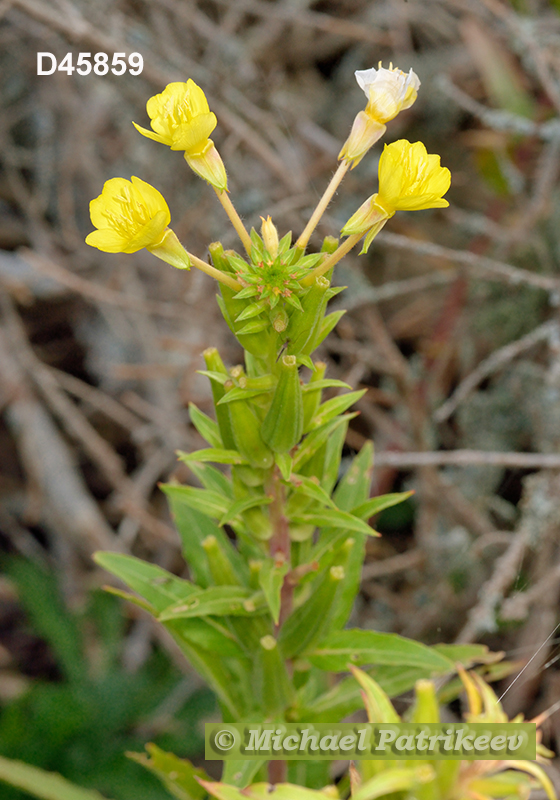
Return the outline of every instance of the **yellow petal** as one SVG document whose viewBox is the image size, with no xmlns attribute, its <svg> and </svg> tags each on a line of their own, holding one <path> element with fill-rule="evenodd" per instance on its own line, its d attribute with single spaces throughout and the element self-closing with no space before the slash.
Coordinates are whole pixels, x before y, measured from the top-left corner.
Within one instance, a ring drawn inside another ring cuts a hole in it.
<svg viewBox="0 0 560 800">
<path fill-rule="evenodd" d="M 159 191 L 149 184 L 137 177 L 132 176 L 131 181 L 134 188 L 140 195 L 141 199 L 147 206 L 149 216 L 153 218 L 161 212 L 165 213 L 163 218 L 165 221 L 163 227 L 167 227 L 171 219 L 169 208 L 163 196 Z"/>
<path fill-rule="evenodd" d="M 173 140 L 171 147 L 172 150 L 183 150 L 189 153 L 197 154 L 204 149 L 204 146 L 217 124 L 216 115 L 211 112 L 196 117 L 190 122 L 180 126 L 174 133 Z"/>
<path fill-rule="evenodd" d="M 149 246 L 156 246 L 161 242 L 168 220 L 166 211 L 159 211 L 143 228 L 130 238 L 124 252 L 132 253 Z"/>
<path fill-rule="evenodd" d="M 105 182 L 103 188 L 101 195 L 90 202 L 90 216 L 94 227 L 102 229 L 107 227 L 107 221 L 106 212 L 108 211 L 117 212 L 121 209 L 115 204 L 115 198 L 129 187 L 130 183 L 126 180 L 121 178 L 112 178 Z"/>
<path fill-rule="evenodd" d="M 127 244 L 127 239 L 120 234 L 113 230 L 107 229 L 94 231 L 86 237 L 85 242 L 89 245 L 97 248 L 105 252 L 113 253 L 124 252 Z"/>
<path fill-rule="evenodd" d="M 187 82 L 187 89 L 189 97 L 189 102 L 193 115 L 209 114 L 209 106 L 204 92 L 191 78 Z"/>
<path fill-rule="evenodd" d="M 155 133 L 144 128 L 139 125 L 133 121 L 132 123 L 139 132 L 145 137 L 164 144 L 169 145 L 171 144 L 171 136 L 166 136 L 160 133 Z"/>
</svg>

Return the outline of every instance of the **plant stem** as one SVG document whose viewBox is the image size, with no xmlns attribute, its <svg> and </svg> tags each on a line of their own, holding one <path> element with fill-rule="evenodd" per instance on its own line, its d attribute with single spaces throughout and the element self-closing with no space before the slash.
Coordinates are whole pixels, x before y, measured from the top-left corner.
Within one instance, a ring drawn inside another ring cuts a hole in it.
<svg viewBox="0 0 560 800">
<path fill-rule="evenodd" d="M 242 288 L 241 284 L 236 281 L 232 276 L 217 269 L 189 252 L 188 256 L 194 266 L 214 278 L 218 281 L 225 284 L 236 291 L 240 291 Z"/>
<path fill-rule="evenodd" d="M 304 286 L 308 286 L 313 284 L 315 278 L 322 276 L 344 257 L 362 238 L 363 233 L 350 235 L 336 251 L 329 256 L 305 277 L 300 283 Z"/>
<path fill-rule="evenodd" d="M 296 247 L 305 250 L 310 237 L 326 209 L 348 169 L 349 163 L 344 159 L 339 165 L 324 193 L 307 224 L 304 230 L 296 242 Z"/>
<path fill-rule="evenodd" d="M 284 783 L 286 781 L 287 773 L 287 765 L 285 761 L 275 760 L 268 762 L 268 773 L 269 783 L 273 785 L 280 783 Z"/>
<path fill-rule="evenodd" d="M 249 235 L 231 200 L 227 191 L 220 191 L 215 188 L 217 196 L 239 237 L 243 244 L 248 255 L 251 256 L 252 243 Z"/>
</svg>

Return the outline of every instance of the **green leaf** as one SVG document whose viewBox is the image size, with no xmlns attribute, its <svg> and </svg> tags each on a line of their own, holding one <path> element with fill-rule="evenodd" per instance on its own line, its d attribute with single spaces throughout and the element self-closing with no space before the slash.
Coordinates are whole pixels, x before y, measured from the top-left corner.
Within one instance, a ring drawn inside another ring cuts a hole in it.
<svg viewBox="0 0 560 800">
<path fill-rule="evenodd" d="M 237 335 L 258 333 L 264 330 L 270 326 L 270 322 L 266 319 L 258 319 L 256 320 L 252 320 L 247 323 L 241 328 L 236 331 Z"/>
<path fill-rule="evenodd" d="M 222 526 L 230 522 L 246 511 L 257 506 L 266 505 L 270 504 L 274 498 L 263 494 L 261 495 L 253 495 L 237 501 L 230 505 L 219 521 L 219 525 Z"/>
<path fill-rule="evenodd" d="M 188 453 L 181 451 L 177 451 L 177 455 L 179 460 L 187 464 L 193 461 L 203 462 L 211 462 L 215 463 L 239 465 L 248 463 L 241 455 L 238 451 L 218 448 L 208 448 Z"/>
<path fill-rule="evenodd" d="M 7 564 L 7 571 L 17 584 L 19 598 L 38 633 L 48 641 L 66 677 L 75 684 L 80 684 L 87 679 L 87 666 L 83 651 L 83 643 L 76 617 L 70 614 L 65 606 L 53 573 L 49 572 L 34 562 L 20 558 L 11 558 Z"/>
<path fill-rule="evenodd" d="M 363 697 L 368 717 L 369 723 L 383 723 L 387 724 L 400 723 L 401 719 L 395 709 L 386 693 L 372 677 L 362 670 L 352 667 L 352 674 L 363 690 Z"/>
<path fill-rule="evenodd" d="M 227 478 L 225 474 L 216 468 L 211 466 L 207 463 L 195 462 L 188 462 L 189 468 L 202 484 L 204 488 L 220 493 L 227 497 L 233 499 L 233 487 L 231 481 Z"/>
<path fill-rule="evenodd" d="M 192 583 L 178 577 L 158 566 L 129 555 L 110 552 L 96 552 L 93 557 L 96 563 L 116 576 L 144 598 L 155 608 L 157 612 L 161 612 L 171 604 L 179 600 L 184 601 L 194 592 L 198 592 L 198 587 Z"/>
<path fill-rule="evenodd" d="M 281 602 L 281 591 L 285 576 L 289 570 L 289 564 L 286 562 L 278 564 L 271 558 L 267 558 L 263 562 L 259 572 L 259 584 L 263 592 L 275 624 L 278 625 Z"/>
<path fill-rule="evenodd" d="M 249 785 L 261 767 L 267 763 L 267 759 L 243 759 L 241 760 L 233 759 L 224 760 L 224 768 L 222 778 L 223 782 L 242 789 Z"/>
<path fill-rule="evenodd" d="M 475 664 L 493 664 L 503 659 L 503 653 L 499 652 L 491 652 L 486 645 L 476 644 L 438 644 L 431 647 L 444 656 L 449 659 L 454 663 L 460 663 L 466 670 Z"/>
<path fill-rule="evenodd" d="M 212 581 L 206 554 L 201 544 L 208 536 L 214 536 L 224 546 L 229 543 L 225 534 L 207 515 L 187 505 L 181 492 L 182 487 L 174 484 L 165 484 L 160 487 L 166 495 L 171 508 L 172 516 L 181 537 L 183 555 L 189 567 L 190 574 L 195 582 L 200 586 L 205 587 L 212 583 Z M 191 464 L 191 470 L 195 464 Z M 228 496 L 224 492 L 224 497 Z"/>
<path fill-rule="evenodd" d="M 364 395 L 367 390 L 364 389 L 337 396 L 327 401 L 320 406 L 308 427 L 308 431 L 316 430 L 345 411 Z"/>
<path fill-rule="evenodd" d="M 233 586 L 217 586 L 193 592 L 184 601 L 167 607 L 159 616 L 160 621 L 200 617 L 209 615 L 224 616 L 251 616 L 266 613 L 266 603 L 263 594 L 243 587 Z"/>
<path fill-rule="evenodd" d="M 206 795 L 206 791 L 195 778 L 195 776 L 205 779 L 210 778 L 203 769 L 194 767 L 192 763 L 186 759 L 182 759 L 173 754 L 162 750 L 153 743 L 148 743 L 146 747 L 147 753 L 127 752 L 127 756 L 150 771 L 160 779 L 168 791 L 178 800 L 202 800 Z"/>
<path fill-rule="evenodd" d="M 435 773 L 429 765 L 413 769 L 402 767 L 391 768 L 381 772 L 362 784 L 353 795 L 352 800 L 372 800 L 396 793 L 404 792 L 408 793 L 418 784 L 423 784 L 429 782 L 435 778 Z"/>
<path fill-rule="evenodd" d="M 272 392 L 273 388 L 273 387 L 253 388 L 245 388 L 235 387 L 225 394 L 218 403 L 218 405 L 224 405 L 234 401 L 250 399 L 254 397 Z"/>
<path fill-rule="evenodd" d="M 371 528 L 362 520 L 345 511 L 337 510 L 325 509 L 306 514 L 301 514 L 291 520 L 297 524 L 313 524 L 319 527 L 337 528 L 373 536 L 381 535 Z"/>
<path fill-rule="evenodd" d="M 338 310 L 340 311 L 335 311 L 325 316 L 323 320 L 319 334 L 313 344 L 313 348 L 316 349 L 332 331 L 335 328 L 339 321 L 346 312 L 345 310 Z"/>
<path fill-rule="evenodd" d="M 298 354 L 296 360 L 298 366 L 302 365 L 312 370 L 314 369 L 314 365 L 312 360 L 310 356 L 305 354 Z"/>
<path fill-rule="evenodd" d="M 349 512 L 357 505 L 364 503 L 369 498 L 373 468 L 373 446 L 372 442 L 367 442 L 354 459 L 350 467 L 340 482 L 334 494 L 334 499 L 338 507 Z"/>
<path fill-rule="evenodd" d="M 238 300 L 250 298 L 256 296 L 258 292 L 257 288 L 253 286 L 248 286 L 241 290 L 236 294 L 233 297 L 234 300 Z"/>
<path fill-rule="evenodd" d="M 275 456 L 275 461 L 279 468 L 281 473 L 284 480 L 288 481 L 290 478 L 292 472 L 293 460 L 289 453 L 276 453 Z"/>
<path fill-rule="evenodd" d="M 212 447 L 219 448 L 223 447 L 222 441 L 217 423 L 199 409 L 194 403 L 190 402 L 189 407 L 190 420 L 198 432 Z"/>
<path fill-rule="evenodd" d="M 338 427 L 328 438 L 325 449 L 325 455 L 324 470 L 321 482 L 323 488 L 330 496 L 338 479 L 342 454 L 348 427 L 348 420 L 345 425 Z"/>
<path fill-rule="evenodd" d="M 19 761 L 4 758 L 0 756 L 0 780 L 9 784 L 42 800 L 106 800 L 99 792 L 77 786 L 56 773 L 46 771 Z"/>
<path fill-rule="evenodd" d="M 302 466 L 309 461 L 318 450 L 325 444 L 332 433 L 340 426 L 347 425 L 349 420 L 357 415 L 357 413 L 353 413 L 336 418 L 326 425 L 314 431 L 306 436 L 295 452 L 293 464 L 293 469 L 299 473 Z"/>
<path fill-rule="evenodd" d="M 196 373 L 207 377 L 211 380 L 216 382 L 222 385 L 226 383 L 226 381 L 230 380 L 229 375 L 220 372 L 207 370 L 197 370 Z"/>
<path fill-rule="evenodd" d="M 322 505 L 326 505 L 336 510 L 336 506 L 331 498 L 320 485 L 311 478 L 293 473 L 290 479 L 290 483 L 295 487 L 296 492 L 301 493 L 310 498 L 318 502 Z"/>
<path fill-rule="evenodd" d="M 352 509 L 352 513 L 357 516 L 366 521 L 381 511 L 399 504 L 414 494 L 414 490 L 405 492 L 385 494 L 377 497 L 371 498 L 365 502 L 358 505 Z"/>
<path fill-rule="evenodd" d="M 217 620 L 210 617 L 203 618 L 190 618 L 177 626 L 185 640 L 197 648 L 207 651 L 220 658 L 243 658 L 246 654 L 239 641 L 232 631 Z"/>
<path fill-rule="evenodd" d="M 358 666 L 368 664 L 379 664 L 399 666 L 409 665 L 436 672 L 454 670 L 453 662 L 433 649 L 416 641 L 402 637 L 396 634 L 384 633 L 368 630 L 350 629 L 331 634 L 309 653 L 305 655 L 313 665 L 323 670 L 338 672 L 346 671 L 348 663 Z"/>
<path fill-rule="evenodd" d="M 302 388 L 303 392 L 323 390 L 327 388 L 340 388 L 351 389 L 352 387 L 348 384 L 340 380 L 334 379 L 320 379 L 322 380 L 313 381 L 304 385 Z"/>
<path fill-rule="evenodd" d="M 190 507 L 209 516 L 216 518 L 220 518 L 226 511 L 229 505 L 228 497 L 224 497 L 217 492 L 185 485 L 169 485 L 170 484 L 161 487 L 169 497 L 172 493 L 175 498 L 180 500 Z"/>
<path fill-rule="evenodd" d="M 249 304 L 240 314 L 238 314 L 234 321 L 238 323 L 246 319 L 249 319 L 256 316 L 261 313 L 265 309 L 267 304 L 263 299 L 254 303 Z"/>
</svg>

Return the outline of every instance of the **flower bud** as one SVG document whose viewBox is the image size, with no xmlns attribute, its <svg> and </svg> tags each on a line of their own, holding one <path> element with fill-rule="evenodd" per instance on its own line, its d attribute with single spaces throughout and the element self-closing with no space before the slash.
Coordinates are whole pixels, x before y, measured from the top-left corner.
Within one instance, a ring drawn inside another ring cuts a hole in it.
<svg viewBox="0 0 560 800">
<path fill-rule="evenodd" d="M 261 431 L 263 439 L 273 451 L 281 453 L 289 452 L 300 440 L 303 432 L 303 402 L 301 385 L 299 379 L 296 357 L 292 355 L 287 355 L 282 358 L 280 366 L 280 375 L 271 404 L 262 426 Z"/>
<path fill-rule="evenodd" d="M 274 261 L 278 254 L 279 239 L 277 230 L 270 216 L 265 219 L 261 217 L 262 222 L 261 231 L 263 241 L 266 249 L 271 260 Z"/>
</svg>

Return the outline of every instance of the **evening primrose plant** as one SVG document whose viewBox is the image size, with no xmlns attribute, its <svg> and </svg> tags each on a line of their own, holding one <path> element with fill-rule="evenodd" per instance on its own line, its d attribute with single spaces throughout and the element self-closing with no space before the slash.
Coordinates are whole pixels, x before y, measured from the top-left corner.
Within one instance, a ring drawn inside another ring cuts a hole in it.
<svg viewBox="0 0 560 800">
<path fill-rule="evenodd" d="M 364 393 L 326 375 L 326 366 L 313 355 L 345 312 L 328 312 L 328 301 L 342 290 L 331 283 L 333 267 L 364 238 L 363 253 L 380 229 L 398 211 L 445 207 L 451 173 L 421 144 L 400 140 L 386 146 L 380 158 L 378 187 L 342 228 L 343 243 L 328 235 L 318 252 L 307 252 L 308 241 L 346 172 L 357 165 L 386 130 L 386 123 L 415 102 L 420 83 L 415 73 L 380 67 L 355 74 L 368 99 L 339 155 L 339 166 L 307 224 L 294 243 L 290 232 L 280 235 L 270 216 L 263 217 L 259 231 L 246 229 L 229 196 L 225 166 L 210 136 L 218 123 L 202 90 L 192 81 L 171 84 L 146 104 L 152 131 L 133 123 L 142 135 L 183 153 L 189 167 L 211 186 L 239 237 L 243 250 L 225 249 L 219 241 L 209 245 L 210 264 L 184 248 L 170 226 L 170 212 L 160 192 L 137 177 L 110 179 L 90 207 L 94 228 L 85 241 L 103 251 L 132 253 L 144 248 L 178 269 L 198 268 L 217 281 L 220 312 L 245 353 L 241 364 L 225 365 L 216 347 L 207 346 L 201 371 L 210 382 L 214 406 L 213 418 L 190 403 L 190 420 L 209 446 L 180 456 L 199 485 L 164 484 L 189 571 L 188 580 L 129 555 L 99 552 L 95 561 L 123 581 L 134 593 L 112 590 L 151 613 L 167 628 L 194 668 L 215 692 L 224 721 L 336 722 L 361 708 L 361 683 L 348 667 L 365 666 L 381 691 L 394 695 L 411 689 L 417 681 L 455 673 L 457 661 L 467 666 L 494 658 L 481 646 L 428 646 L 392 634 L 346 628 L 359 587 L 367 537 L 378 535 L 367 523 L 375 514 L 404 500 L 411 492 L 370 497 L 373 445 L 366 444 L 341 477 L 341 457 L 353 405 Z M 227 761 L 219 791 L 206 783 L 196 784 L 193 767 L 153 748 L 144 763 L 162 777 L 177 798 L 203 798 L 208 790 L 217 797 L 234 798 L 238 788 L 266 777 L 266 761 Z M 391 785 L 415 797 L 416 786 L 433 783 L 433 768 L 367 788 L 367 782 L 354 794 L 362 800 L 392 793 Z M 302 762 L 288 768 L 301 786 L 277 791 L 295 799 L 329 782 L 325 765 Z M 283 786 L 286 764 L 270 761 L 269 779 Z"/>
</svg>

